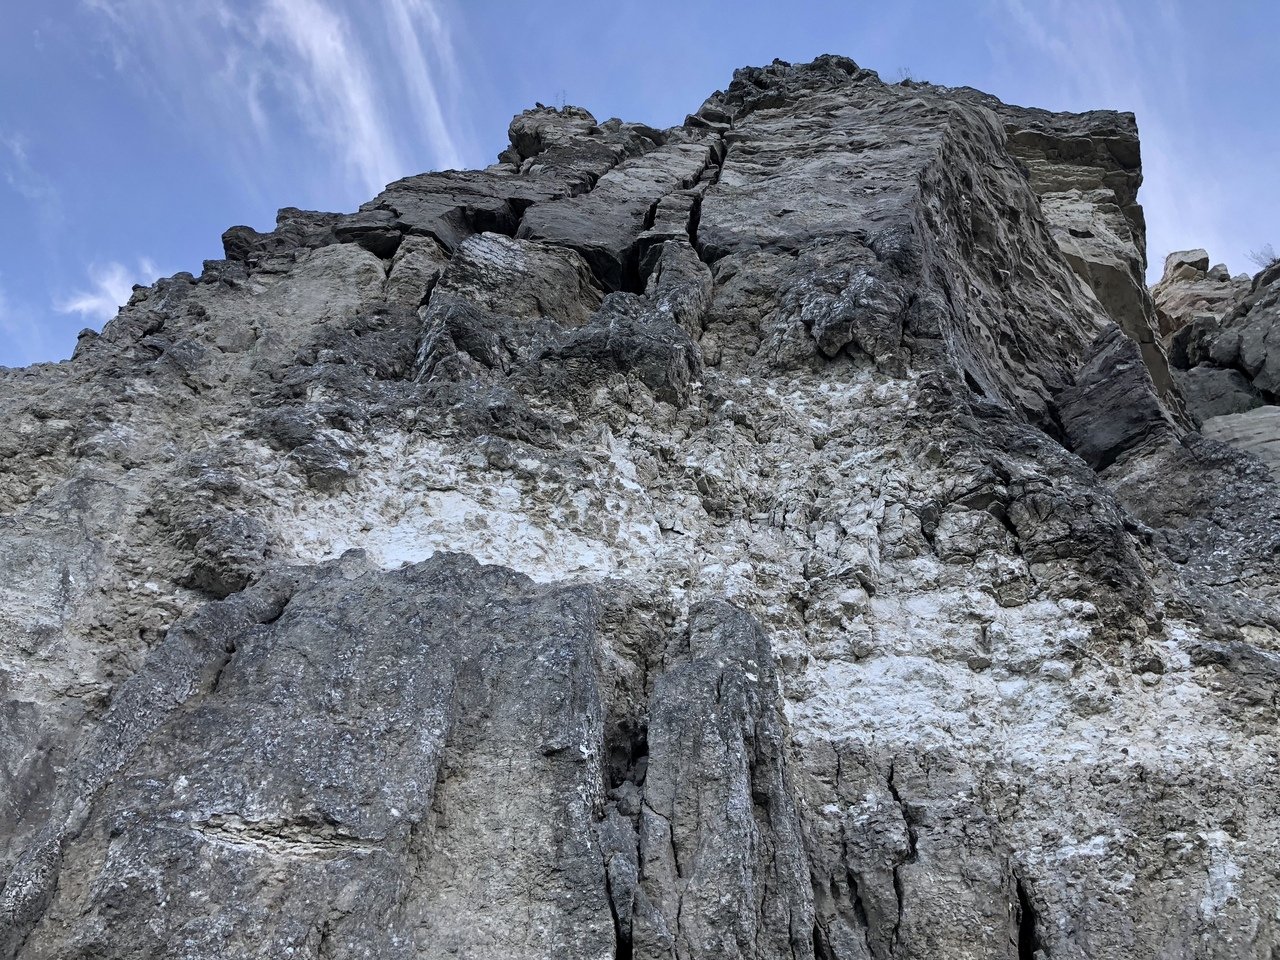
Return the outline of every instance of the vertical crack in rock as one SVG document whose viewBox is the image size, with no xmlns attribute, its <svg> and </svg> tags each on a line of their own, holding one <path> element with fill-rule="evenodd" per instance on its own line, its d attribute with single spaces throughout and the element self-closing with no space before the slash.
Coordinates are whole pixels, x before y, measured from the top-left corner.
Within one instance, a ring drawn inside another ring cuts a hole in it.
<svg viewBox="0 0 1280 960">
<path fill-rule="evenodd" d="M 863 902 L 856 874 L 851 870 L 846 872 L 846 877 L 850 892 L 850 897 L 855 919 L 858 925 L 863 929 L 868 948 L 870 949 L 869 935 L 870 931 L 870 925 L 867 912 Z"/>
<path fill-rule="evenodd" d="M 703 202 L 707 192 L 714 189 L 719 182 L 731 147 L 725 144 L 722 137 L 711 156 L 711 161 L 702 174 L 700 188 L 693 197 L 693 205 L 688 217 L 688 233 L 690 244 L 700 258 L 709 266 L 713 266 L 713 260 L 706 255 L 699 240 L 699 227 L 701 219 Z"/>
<path fill-rule="evenodd" d="M 890 951 L 896 955 L 900 945 L 903 919 L 906 911 L 906 890 L 901 872 L 903 868 L 918 861 L 917 845 L 918 841 L 916 828 L 911 811 L 899 792 L 895 779 L 896 759 L 890 761 L 886 784 L 894 802 L 898 807 L 907 832 L 908 848 L 904 857 L 896 861 L 892 867 L 893 888 L 897 902 L 897 916 L 890 939 Z"/>
<path fill-rule="evenodd" d="M 818 922 L 815 921 L 813 928 L 813 956 L 814 960 L 838 960 L 832 950 L 825 933 Z"/>
<path fill-rule="evenodd" d="M 332 955 L 332 945 L 330 941 L 331 933 L 331 926 L 330 922 L 327 918 L 321 925 L 319 932 L 316 954 L 317 960 L 324 960 Z"/>
<path fill-rule="evenodd" d="M 617 897 L 621 895 L 621 891 L 615 891 L 609 871 L 609 865 L 606 859 L 604 878 L 606 895 L 608 899 L 614 928 L 615 946 L 613 954 L 615 960 L 632 960 L 633 954 L 632 932 L 629 921 L 629 914 L 625 923 L 623 916 L 619 911 Z"/>
<path fill-rule="evenodd" d="M 235 656 L 237 650 L 234 638 L 228 638 L 224 647 L 224 655 L 216 667 L 213 678 L 208 690 L 208 695 L 217 695 L 224 674 Z"/>
<path fill-rule="evenodd" d="M 589 194 L 539 203 L 530 209 L 516 235 L 522 239 L 539 240 L 574 249 L 585 258 L 604 290 L 638 293 L 643 289 L 640 273 L 640 237 L 654 225 L 651 218 L 665 197 L 694 185 L 707 167 L 719 141 L 700 132 L 679 131 L 666 138 L 659 147 L 626 160 L 604 175 Z"/>
<path fill-rule="evenodd" d="M 689 214 L 687 232 L 691 247 L 697 252 L 699 250 L 698 241 L 698 226 L 701 216 L 702 194 L 694 195 L 693 204 Z"/>
<path fill-rule="evenodd" d="M 1028 889 L 1020 873 L 1014 872 L 1017 902 L 1016 907 L 1016 918 L 1017 952 L 1018 960 L 1045 960 L 1048 955 L 1042 952 L 1038 917 Z"/>
<path fill-rule="evenodd" d="M 637 943 L 701 956 L 722 955 L 727 951 L 773 956 L 811 953 L 814 922 L 807 864 L 782 756 L 774 688 L 775 676 L 768 641 L 750 617 L 723 602 L 697 605 L 690 613 L 689 633 L 668 652 L 668 664 L 656 680 L 650 704 L 649 756 L 641 837 L 642 891 L 650 908 L 638 917 Z"/>
</svg>

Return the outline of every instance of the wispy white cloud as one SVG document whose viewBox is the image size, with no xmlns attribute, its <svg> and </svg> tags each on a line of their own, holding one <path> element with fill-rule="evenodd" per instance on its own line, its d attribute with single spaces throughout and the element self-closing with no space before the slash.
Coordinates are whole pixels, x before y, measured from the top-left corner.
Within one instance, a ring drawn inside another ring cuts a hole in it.
<svg viewBox="0 0 1280 960">
<path fill-rule="evenodd" d="M 257 41 L 264 47 L 282 49 L 295 68 L 277 75 L 276 80 L 291 91 L 292 104 L 315 138 L 327 140 L 366 189 L 377 191 L 404 168 L 398 154 L 397 139 L 371 77 L 368 63 L 360 48 L 347 40 L 355 35 L 350 23 L 319 0 L 269 0 L 257 23 Z"/>
<path fill-rule="evenodd" d="M 0 131 L 0 175 L 11 189 L 35 208 L 38 217 L 47 224 L 52 224 L 61 219 L 61 196 L 51 181 L 36 170 L 29 155 L 29 139 L 20 133 Z"/>
<path fill-rule="evenodd" d="M 116 70 L 123 72 L 134 59 L 130 44 L 126 42 L 130 31 L 129 23 L 124 14 L 125 4 L 118 0 L 81 0 L 86 9 L 108 21 L 114 29 L 103 33 L 101 39 L 108 47 Z"/>
<path fill-rule="evenodd" d="M 134 284 L 153 282 L 161 273 L 154 261 L 144 257 L 132 268 L 122 263 L 113 261 L 102 264 L 93 264 L 88 269 L 89 288 L 77 291 L 65 297 L 55 299 L 54 307 L 59 313 L 80 315 L 86 320 L 101 323 L 112 319 L 121 307 L 129 301 Z"/>
<path fill-rule="evenodd" d="M 451 25 L 435 0 L 388 0 L 369 6 L 338 0 L 204 0 L 200 5 L 179 5 L 166 0 L 82 0 L 105 29 L 114 65 L 169 102 L 175 117 L 205 135 L 249 182 L 286 171 L 310 181 L 311 192 L 332 195 L 334 204 L 365 200 L 392 179 L 433 167 L 457 167 L 476 160 L 458 133 L 458 55 Z"/>
<path fill-rule="evenodd" d="M 448 26 L 431 0 L 387 0 L 384 8 L 387 20 L 387 33 L 394 47 L 408 93 L 424 135 L 424 142 L 433 146 L 442 166 L 456 168 L 463 165 L 463 160 L 454 134 L 442 108 L 440 85 L 431 68 L 433 60 L 439 65 L 437 73 L 451 83 L 459 75 L 452 38 Z"/>
</svg>

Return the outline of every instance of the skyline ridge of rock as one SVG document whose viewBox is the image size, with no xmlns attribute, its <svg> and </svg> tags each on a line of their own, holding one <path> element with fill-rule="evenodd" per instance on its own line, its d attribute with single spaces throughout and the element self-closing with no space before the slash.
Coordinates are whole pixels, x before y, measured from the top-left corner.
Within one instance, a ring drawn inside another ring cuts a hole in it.
<svg viewBox="0 0 1280 960">
<path fill-rule="evenodd" d="M 1273 958 L 1280 947 L 1280 753 L 1280 421 L 1280 268 L 1233 281 L 1196 250 L 1170 255 L 1162 282 L 1148 291 L 1139 140 L 1133 114 L 1017 108 L 973 89 L 885 82 L 847 57 L 741 69 L 679 126 L 664 130 L 541 105 L 512 119 L 508 147 L 490 168 L 407 176 L 350 214 L 281 209 L 275 230 L 227 229 L 224 258 L 141 289 L 100 334 L 83 333 L 72 360 L 0 372 L 0 572 L 0 957 L 752 958 L 758 960 Z"/>
</svg>

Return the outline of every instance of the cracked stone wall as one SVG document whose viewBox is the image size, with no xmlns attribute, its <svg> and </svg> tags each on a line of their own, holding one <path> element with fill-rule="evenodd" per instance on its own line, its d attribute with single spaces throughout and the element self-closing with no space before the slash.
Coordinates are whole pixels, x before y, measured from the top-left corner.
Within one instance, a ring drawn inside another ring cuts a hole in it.
<svg viewBox="0 0 1280 960">
<path fill-rule="evenodd" d="M 1266 295 L 1227 349 L 1214 334 L 1163 350 L 1146 288 L 1136 128 L 1127 114 L 1024 111 L 973 91 L 882 81 L 843 57 L 747 69 L 671 131 L 540 107 L 512 120 L 509 149 L 487 170 L 425 174 L 397 182 L 352 215 L 283 209 L 272 233 L 235 226 L 224 235 L 226 258 L 145 288 L 68 362 L 0 372 L 0 571 L 0 955 L 8 957 L 921 958 L 1270 958 L 1279 941 L 1276 708 L 1280 661 L 1280 488 L 1259 459 L 1190 428 L 1178 386 L 1186 355 L 1265 376 Z"/>
</svg>

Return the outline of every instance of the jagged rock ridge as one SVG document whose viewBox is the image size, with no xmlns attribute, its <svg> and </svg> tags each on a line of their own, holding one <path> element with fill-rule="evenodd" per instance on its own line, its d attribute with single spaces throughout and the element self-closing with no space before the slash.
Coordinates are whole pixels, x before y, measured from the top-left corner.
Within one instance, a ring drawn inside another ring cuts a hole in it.
<svg viewBox="0 0 1280 960">
<path fill-rule="evenodd" d="M 148 287 L 67 363 L 0 372 L 0 401 L 10 425 L 0 463 L 1 609 L 0 954 L 12 957 L 928 958 L 1272 957 L 1279 935 L 1276 725 L 1280 491 L 1259 460 L 1195 431 L 1176 379 L 1197 350 L 1263 378 L 1251 337 L 1162 345 L 1145 269 L 1138 141 L 1132 115 L 1021 110 L 971 90 L 888 84 L 843 57 L 747 69 L 671 131 L 539 107 L 513 120 L 510 147 L 490 169 L 408 177 L 351 215 L 282 210 L 276 231 L 228 230 L 225 259 Z"/>
</svg>

